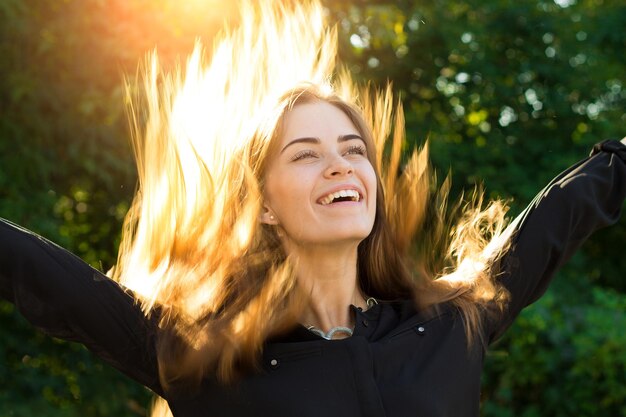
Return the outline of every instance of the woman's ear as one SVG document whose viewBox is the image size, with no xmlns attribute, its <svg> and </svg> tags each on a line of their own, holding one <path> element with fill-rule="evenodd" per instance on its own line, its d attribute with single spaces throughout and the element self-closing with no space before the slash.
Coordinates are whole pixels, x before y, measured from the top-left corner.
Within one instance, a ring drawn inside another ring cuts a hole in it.
<svg viewBox="0 0 626 417">
<path fill-rule="evenodd" d="M 279 223 L 275 215 L 272 210 L 268 207 L 264 205 L 262 209 L 263 210 L 260 216 L 260 222 L 265 224 L 272 225 L 278 225 Z"/>
</svg>

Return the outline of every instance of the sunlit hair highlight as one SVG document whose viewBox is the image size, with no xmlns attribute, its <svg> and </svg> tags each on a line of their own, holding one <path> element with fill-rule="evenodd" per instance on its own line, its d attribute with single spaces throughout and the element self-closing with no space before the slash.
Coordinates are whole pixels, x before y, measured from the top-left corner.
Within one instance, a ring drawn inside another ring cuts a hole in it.
<svg viewBox="0 0 626 417">
<path fill-rule="evenodd" d="M 358 261 L 359 284 L 364 293 L 382 300 L 414 299 L 421 309 L 448 301 L 462 312 L 469 340 L 480 334 L 482 311 L 501 307 L 506 295 L 493 278 L 491 266 L 506 246 L 509 230 L 505 228 L 503 204 L 495 202 L 484 209 L 479 194 L 465 202 L 447 206 L 448 180 L 438 190 L 427 159 L 427 146 L 403 159 L 405 139 L 403 111 L 390 86 L 381 90 L 354 84 L 348 72 L 336 67 L 336 31 L 325 27 L 319 2 L 243 1 L 240 27 L 221 33 L 208 56 L 198 43 L 183 69 L 162 73 L 156 53 L 150 56 L 142 72 L 143 85 L 127 84 L 128 102 L 139 181 L 137 193 L 126 219 L 118 264 L 111 275 L 137 294 L 146 314 L 157 314 L 162 329 L 157 342 L 162 385 L 168 389 L 182 382 L 195 383 L 210 373 L 225 381 L 232 381 L 239 372 L 255 367 L 265 340 L 296 325 L 305 297 L 299 290 L 292 261 L 287 256 L 273 227 L 259 222 L 263 198 L 263 174 L 274 144 L 279 140 L 282 122 L 290 109 L 306 101 L 322 100 L 338 107 L 349 117 L 374 152 L 367 153 L 378 177 L 376 221 L 372 232 L 359 246 Z"/>
</svg>

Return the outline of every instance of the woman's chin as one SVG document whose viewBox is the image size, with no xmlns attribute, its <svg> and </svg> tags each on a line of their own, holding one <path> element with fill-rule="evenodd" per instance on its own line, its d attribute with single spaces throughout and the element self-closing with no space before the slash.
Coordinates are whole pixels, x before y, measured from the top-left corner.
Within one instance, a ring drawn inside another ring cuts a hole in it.
<svg viewBox="0 0 626 417">
<path fill-rule="evenodd" d="M 298 246 L 306 247 L 307 246 L 329 247 L 336 248 L 343 246 L 349 247 L 352 246 L 356 246 L 366 238 L 370 233 L 372 229 L 364 229 L 360 230 L 351 229 L 349 230 L 339 230 L 335 229 L 324 234 L 320 233 L 313 236 L 303 236 L 301 235 L 296 238 L 289 239 Z"/>
</svg>

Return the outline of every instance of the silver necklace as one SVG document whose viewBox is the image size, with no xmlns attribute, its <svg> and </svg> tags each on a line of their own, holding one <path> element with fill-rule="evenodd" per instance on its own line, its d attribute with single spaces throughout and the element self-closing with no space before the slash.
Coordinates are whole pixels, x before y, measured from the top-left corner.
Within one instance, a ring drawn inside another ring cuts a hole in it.
<svg viewBox="0 0 626 417">
<path fill-rule="evenodd" d="M 332 327 L 327 333 L 311 325 L 306 327 L 309 331 L 327 340 L 331 340 L 335 333 L 344 333 L 349 337 L 353 335 L 353 328 L 342 326 Z M 368 309 L 379 303 L 375 298 L 371 297 L 366 300 L 366 304 Z"/>
<path fill-rule="evenodd" d="M 378 304 L 378 301 L 373 297 L 369 297 L 366 301 L 366 306 L 367 304 L 368 309 Z"/>
<path fill-rule="evenodd" d="M 343 326 L 338 326 L 331 329 L 326 333 L 321 330 L 316 328 L 313 326 L 308 326 L 307 329 L 313 333 L 327 340 L 331 340 L 336 332 L 347 334 L 348 336 L 352 336 L 353 332 L 353 329 Z"/>
</svg>

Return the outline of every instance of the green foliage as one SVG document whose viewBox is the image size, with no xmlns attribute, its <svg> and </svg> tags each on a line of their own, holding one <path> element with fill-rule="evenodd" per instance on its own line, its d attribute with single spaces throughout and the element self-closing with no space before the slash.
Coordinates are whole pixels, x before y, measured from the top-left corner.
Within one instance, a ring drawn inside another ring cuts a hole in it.
<svg viewBox="0 0 626 417">
<path fill-rule="evenodd" d="M 550 292 L 532 307 L 523 312 L 512 329 L 494 348 L 488 356 L 488 370 L 484 379 L 483 417 L 526 416 L 626 416 L 626 335 L 623 330 L 626 326 L 626 295 L 596 287 L 591 290 L 592 299 L 586 304 L 572 304 L 569 299 Z"/>
<path fill-rule="evenodd" d="M 513 212 L 518 212 L 553 175 L 586 154 L 593 143 L 607 137 L 622 137 L 626 104 L 624 77 L 626 70 L 626 5 L 612 0 L 490 0 L 444 1 L 326 0 L 330 19 L 339 23 L 341 57 L 354 75 L 380 85 L 391 79 L 404 102 L 410 145 L 429 139 L 434 165 L 445 172 L 452 167 L 454 192 L 483 182 L 490 197 L 513 198 Z M 235 2 L 183 2 L 172 0 L 0 0 L 0 191 L 0 215 L 34 230 L 72 250 L 94 266 L 107 270 L 114 262 L 122 219 L 136 185 L 124 108 L 122 73 L 132 79 L 139 61 L 156 45 L 166 67 L 175 63 L 177 55 L 187 55 L 196 36 L 209 40 L 224 21 L 232 18 Z M 525 313 L 489 358 L 485 381 L 483 415 L 626 415 L 624 339 L 624 304 L 626 259 L 623 255 L 626 220 L 596 235 L 557 280 L 555 291 Z M 103 364 L 78 345 L 47 338 L 27 325 L 8 303 L 0 302 L 0 416 L 125 416 L 144 415 L 149 393 Z"/>
</svg>

